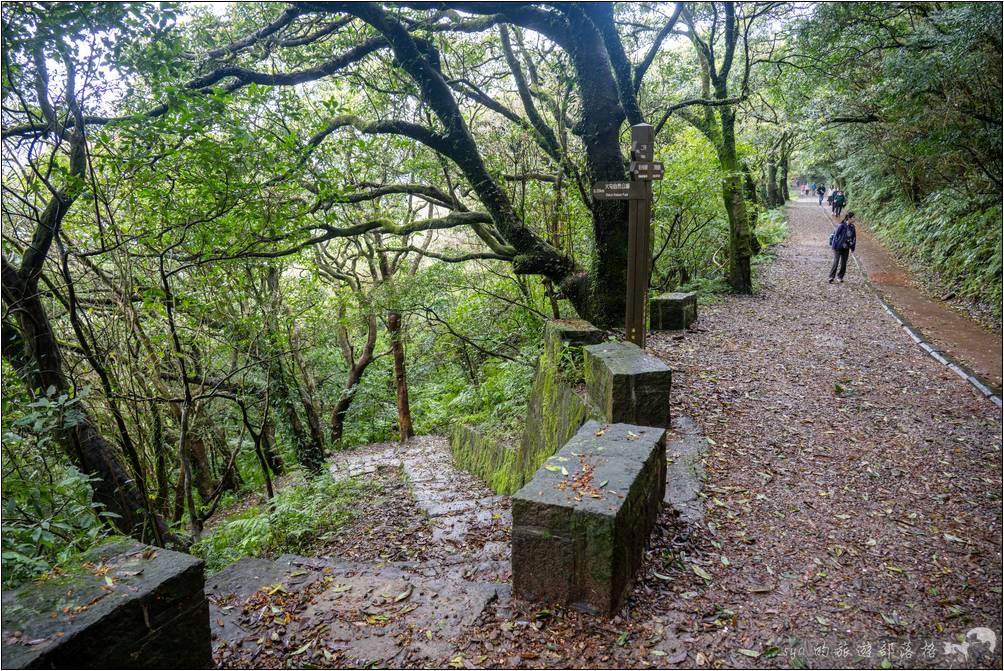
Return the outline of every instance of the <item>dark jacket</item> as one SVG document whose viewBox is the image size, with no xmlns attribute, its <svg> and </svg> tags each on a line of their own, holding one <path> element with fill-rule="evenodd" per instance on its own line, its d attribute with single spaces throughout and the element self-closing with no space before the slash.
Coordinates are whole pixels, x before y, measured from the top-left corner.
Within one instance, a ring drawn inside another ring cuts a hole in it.
<svg viewBox="0 0 1004 671">
<path fill-rule="evenodd" d="M 841 222 L 831 237 L 831 247 L 836 250 L 849 249 L 854 252 L 856 245 L 856 230 L 853 223 L 845 222 Z"/>
</svg>

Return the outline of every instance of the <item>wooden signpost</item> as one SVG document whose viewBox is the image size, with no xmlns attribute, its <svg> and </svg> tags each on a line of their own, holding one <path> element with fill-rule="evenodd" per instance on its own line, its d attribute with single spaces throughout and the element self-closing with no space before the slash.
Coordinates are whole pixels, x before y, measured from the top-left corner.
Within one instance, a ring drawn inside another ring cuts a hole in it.
<svg viewBox="0 0 1004 671">
<path fill-rule="evenodd" d="M 638 124 L 631 127 L 632 149 L 629 169 L 631 176 L 630 181 L 598 181 L 593 188 L 593 197 L 600 200 L 615 199 L 625 199 L 629 200 L 628 236 L 627 296 L 625 326 L 627 339 L 642 348 L 646 344 L 646 305 L 651 257 L 651 237 L 652 181 L 663 179 L 663 163 L 654 161 L 653 128 L 650 124 Z"/>
</svg>

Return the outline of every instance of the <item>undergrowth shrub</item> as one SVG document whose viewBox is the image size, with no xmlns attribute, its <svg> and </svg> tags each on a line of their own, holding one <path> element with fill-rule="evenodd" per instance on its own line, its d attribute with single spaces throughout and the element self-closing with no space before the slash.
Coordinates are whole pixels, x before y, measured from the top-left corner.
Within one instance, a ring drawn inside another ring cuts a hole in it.
<svg viewBox="0 0 1004 671">
<path fill-rule="evenodd" d="M 3 400 L 2 547 L 2 570 L 4 587 L 12 587 L 35 578 L 59 565 L 69 562 L 76 556 L 109 536 L 110 530 L 101 517 L 113 515 L 102 511 L 102 506 L 92 499 L 92 479 L 70 464 L 55 442 L 59 431 L 74 425 L 80 418 L 80 405 L 86 394 L 82 391 L 75 397 L 52 393 L 29 401 L 12 388 L 6 388 Z"/>
<path fill-rule="evenodd" d="M 460 423 L 478 426 L 482 432 L 497 435 L 517 435 L 525 420 L 527 399 L 532 384 L 534 369 L 528 362 L 533 360 L 533 355 L 539 353 L 539 341 L 524 346 L 523 361 L 489 360 L 483 364 L 482 377 L 478 384 L 472 384 L 461 376 L 442 377 L 433 383 L 425 385 L 413 399 L 422 432 L 434 432 L 449 431 L 453 425 Z"/>
<path fill-rule="evenodd" d="M 1002 208 L 1000 203 L 979 204 L 970 199 L 961 198 L 948 189 L 930 194 L 918 207 L 898 199 L 882 198 L 882 192 L 863 195 L 859 202 L 858 212 L 881 240 L 914 266 L 924 280 L 932 283 L 942 292 L 955 292 L 959 297 L 971 300 L 981 305 L 997 318 L 1001 318 L 1002 286 L 1002 235 L 1001 226 Z"/>
<path fill-rule="evenodd" d="M 273 556 L 285 553 L 304 553 L 330 539 L 341 528 L 358 514 L 356 504 L 363 495 L 377 487 L 375 483 L 356 478 L 334 481 L 329 475 L 322 475 L 290 484 L 277 493 L 273 500 L 240 512 L 212 528 L 191 548 L 192 554 L 204 558 L 209 572 L 216 572 L 244 557 L 253 556 Z"/>
<path fill-rule="evenodd" d="M 785 219 L 783 208 L 775 208 L 760 212 L 757 219 L 755 233 L 757 238 L 764 249 L 777 244 L 783 241 L 788 237 L 789 231 L 787 223 Z"/>
</svg>

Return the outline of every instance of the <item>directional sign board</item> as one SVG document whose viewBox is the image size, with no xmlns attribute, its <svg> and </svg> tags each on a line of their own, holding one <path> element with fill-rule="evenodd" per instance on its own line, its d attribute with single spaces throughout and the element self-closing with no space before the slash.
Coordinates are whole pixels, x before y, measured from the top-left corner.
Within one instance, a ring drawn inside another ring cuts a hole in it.
<svg viewBox="0 0 1004 671">
<path fill-rule="evenodd" d="M 661 162 L 655 162 L 649 161 L 645 162 L 639 161 L 632 161 L 629 166 L 629 171 L 635 179 L 642 180 L 661 180 L 664 175 L 664 164 Z"/>
<path fill-rule="evenodd" d="M 631 127 L 631 143 L 630 181 L 599 181 L 593 186 L 592 193 L 595 200 L 628 200 L 628 257 L 625 332 L 628 339 L 644 349 L 646 338 L 646 302 L 651 259 L 652 180 L 662 180 L 664 172 L 663 163 L 654 161 L 654 128 L 648 124 L 637 124 Z"/>
<path fill-rule="evenodd" d="M 635 181 L 630 182 L 624 181 L 598 181 L 593 188 L 593 197 L 598 200 L 615 200 L 644 197 L 644 193 L 641 187 L 641 184 Z"/>
</svg>

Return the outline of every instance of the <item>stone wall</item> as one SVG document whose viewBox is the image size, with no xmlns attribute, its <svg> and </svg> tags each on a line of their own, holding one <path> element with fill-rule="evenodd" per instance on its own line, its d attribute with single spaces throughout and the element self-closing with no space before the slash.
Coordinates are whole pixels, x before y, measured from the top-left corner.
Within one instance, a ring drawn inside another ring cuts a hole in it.
<svg viewBox="0 0 1004 671">
<path fill-rule="evenodd" d="M 669 392 L 671 384 L 671 370 L 660 360 L 646 353 L 633 343 L 623 342 L 605 342 L 585 347 L 584 377 L 591 402 L 597 406 L 607 422 L 623 422 L 647 426 L 668 427 L 670 423 L 669 402 Z"/>
<path fill-rule="evenodd" d="M 514 440 L 484 435 L 471 425 L 457 425 L 449 438 L 453 464 L 457 467 L 482 478 L 496 494 L 509 494 L 517 490 L 522 484 L 519 470 L 516 465 L 517 451 L 513 444 Z"/>
<path fill-rule="evenodd" d="M 680 330 L 688 328 L 697 318 L 697 303 L 696 292 L 672 292 L 653 297 L 650 301 L 650 327 L 652 331 L 665 330 Z"/>
<path fill-rule="evenodd" d="M 490 436 L 471 426 L 457 426 L 451 436 L 451 447 L 455 465 L 480 477 L 498 494 L 512 494 L 530 479 L 546 458 L 555 453 L 587 420 L 601 418 L 599 410 L 590 403 L 585 392 L 583 372 L 583 346 L 603 341 L 606 334 L 583 320 L 553 320 L 545 326 L 543 351 L 536 365 L 534 379 L 528 400 L 526 426 L 519 439 Z"/>
<path fill-rule="evenodd" d="M 126 541 L 102 546 L 89 552 L 82 565 L 68 574 L 54 576 L 2 595 L 2 668 L 212 668 L 212 660 L 208 602 L 204 593 L 203 561 L 189 555 Z"/>
<path fill-rule="evenodd" d="M 511 494 L 530 481 L 545 460 L 564 446 L 586 421 L 624 422 L 649 426 L 669 426 L 669 394 L 672 372 L 663 363 L 632 344 L 607 340 L 606 333 L 581 320 L 553 320 L 546 325 L 543 350 L 538 362 L 528 401 L 525 429 L 519 440 L 488 436 L 471 426 L 457 426 L 450 437 L 455 465 L 482 478 L 497 494 Z"/>
</svg>

